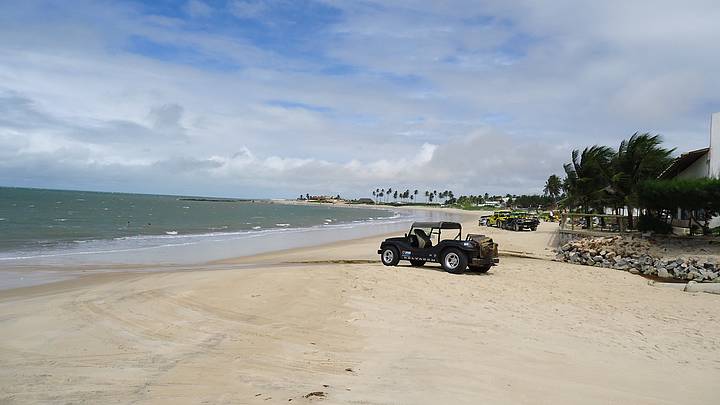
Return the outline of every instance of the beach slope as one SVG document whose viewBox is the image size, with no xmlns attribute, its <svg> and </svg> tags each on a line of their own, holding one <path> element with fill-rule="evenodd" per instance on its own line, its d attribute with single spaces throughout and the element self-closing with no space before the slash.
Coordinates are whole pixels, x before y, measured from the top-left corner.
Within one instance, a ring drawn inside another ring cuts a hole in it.
<svg viewBox="0 0 720 405">
<path fill-rule="evenodd" d="M 380 238 L 368 238 L 321 247 L 266 255 L 249 260 L 257 265 L 225 263 L 227 269 L 139 274 L 104 274 L 47 285 L 0 292 L 0 403 L 20 403 L 307 403 L 312 402 L 386 404 L 564 403 L 701 404 L 717 402 L 715 386 L 720 376 L 720 300 L 715 295 L 682 293 L 676 289 L 651 286 L 645 279 L 623 272 L 520 257 L 503 257 L 501 264 L 486 274 L 451 275 L 436 267 L 382 267 L 375 252 Z M 518 237 L 509 232 L 494 230 L 497 239 Z M 543 252 L 544 238 L 533 246 Z"/>
</svg>

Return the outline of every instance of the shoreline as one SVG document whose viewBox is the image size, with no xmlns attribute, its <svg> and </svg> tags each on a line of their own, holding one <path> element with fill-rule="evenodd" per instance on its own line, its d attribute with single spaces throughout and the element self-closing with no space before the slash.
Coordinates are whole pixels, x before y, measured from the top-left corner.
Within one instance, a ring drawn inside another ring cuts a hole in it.
<svg viewBox="0 0 720 405">
<path fill-rule="evenodd" d="M 278 229 L 262 232 L 244 234 L 237 238 L 213 240 L 202 240 L 189 246 L 184 244 L 106 252 L 83 254 L 71 253 L 21 260 L 0 262 L 0 291 L 65 281 L 98 273 L 157 272 L 174 271 L 237 263 L 245 258 L 261 257 L 290 250 L 302 251 L 311 248 L 320 248 L 324 246 L 393 234 L 399 232 L 418 218 L 417 213 L 432 213 L 430 217 L 438 220 L 437 215 L 445 219 L 466 218 L 472 215 L 461 210 L 427 207 L 417 208 L 413 207 L 390 210 L 384 207 L 374 207 L 379 210 L 395 212 L 402 211 L 412 213 L 405 218 L 401 216 L 391 221 L 348 223 L 319 227 Z M 173 261 L 158 261 L 152 254 L 159 249 L 166 249 L 165 257 L 172 257 Z M 152 250 L 151 255 L 142 254 Z M 227 251 L 235 252 L 228 255 Z"/>
</svg>

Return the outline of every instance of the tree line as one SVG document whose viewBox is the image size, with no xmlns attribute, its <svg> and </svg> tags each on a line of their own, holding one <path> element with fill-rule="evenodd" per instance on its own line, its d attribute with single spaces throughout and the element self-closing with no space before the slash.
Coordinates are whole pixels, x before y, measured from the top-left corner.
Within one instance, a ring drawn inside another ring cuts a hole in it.
<svg viewBox="0 0 720 405">
<path fill-rule="evenodd" d="M 391 198 L 394 203 L 399 199 L 403 202 L 419 202 L 424 197 L 425 203 L 433 203 L 433 201 L 438 201 L 442 199 L 444 203 L 450 203 L 455 200 L 454 194 L 451 190 L 446 190 L 438 192 L 437 190 L 425 190 L 423 194 L 420 194 L 420 190 L 416 189 L 412 190 L 407 189 L 403 191 L 389 187 L 387 189 L 383 188 L 377 188 L 371 192 L 376 203 L 385 202 L 390 202 Z"/>
</svg>

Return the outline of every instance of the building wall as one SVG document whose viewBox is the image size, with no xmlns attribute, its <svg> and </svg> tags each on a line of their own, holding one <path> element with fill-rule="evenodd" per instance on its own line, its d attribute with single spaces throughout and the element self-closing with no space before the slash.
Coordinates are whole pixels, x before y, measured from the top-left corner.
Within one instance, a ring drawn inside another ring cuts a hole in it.
<svg viewBox="0 0 720 405">
<path fill-rule="evenodd" d="M 710 161 L 709 168 L 710 177 L 720 178 L 720 112 L 712 113 L 711 126 L 710 153 Z"/>
<path fill-rule="evenodd" d="M 708 177 L 709 157 L 707 153 L 705 155 L 696 160 L 695 162 L 686 169 L 681 172 L 677 174 L 676 178 L 689 179 L 700 178 L 704 178 Z"/>
</svg>

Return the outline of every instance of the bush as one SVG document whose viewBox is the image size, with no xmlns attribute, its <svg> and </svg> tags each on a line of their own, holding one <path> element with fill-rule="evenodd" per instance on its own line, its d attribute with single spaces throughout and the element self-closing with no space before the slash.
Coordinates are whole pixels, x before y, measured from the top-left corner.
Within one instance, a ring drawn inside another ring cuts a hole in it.
<svg viewBox="0 0 720 405">
<path fill-rule="evenodd" d="M 639 217 L 637 226 L 639 231 L 644 232 L 653 232 L 659 234 L 668 234 L 672 233 L 672 225 L 661 219 L 649 214 L 644 214 Z"/>
<path fill-rule="evenodd" d="M 717 213 L 720 209 L 720 179 L 715 179 L 703 178 L 701 179 L 687 179 L 657 180 L 647 181 L 641 184 L 639 188 L 639 198 L 642 206 L 646 208 L 657 209 L 667 209 L 672 210 L 679 207 L 688 210 L 698 210 L 703 209 L 710 213 Z"/>
<path fill-rule="evenodd" d="M 679 208 L 692 212 L 696 221 L 705 221 L 704 224 L 692 223 L 691 228 L 691 233 L 699 233 L 702 224 L 702 234 L 711 232 L 706 227 L 710 218 L 720 213 L 720 179 L 701 178 L 694 179 L 651 180 L 640 184 L 638 192 L 639 201 L 642 207 L 652 210 L 665 210 L 672 211 Z"/>
</svg>

